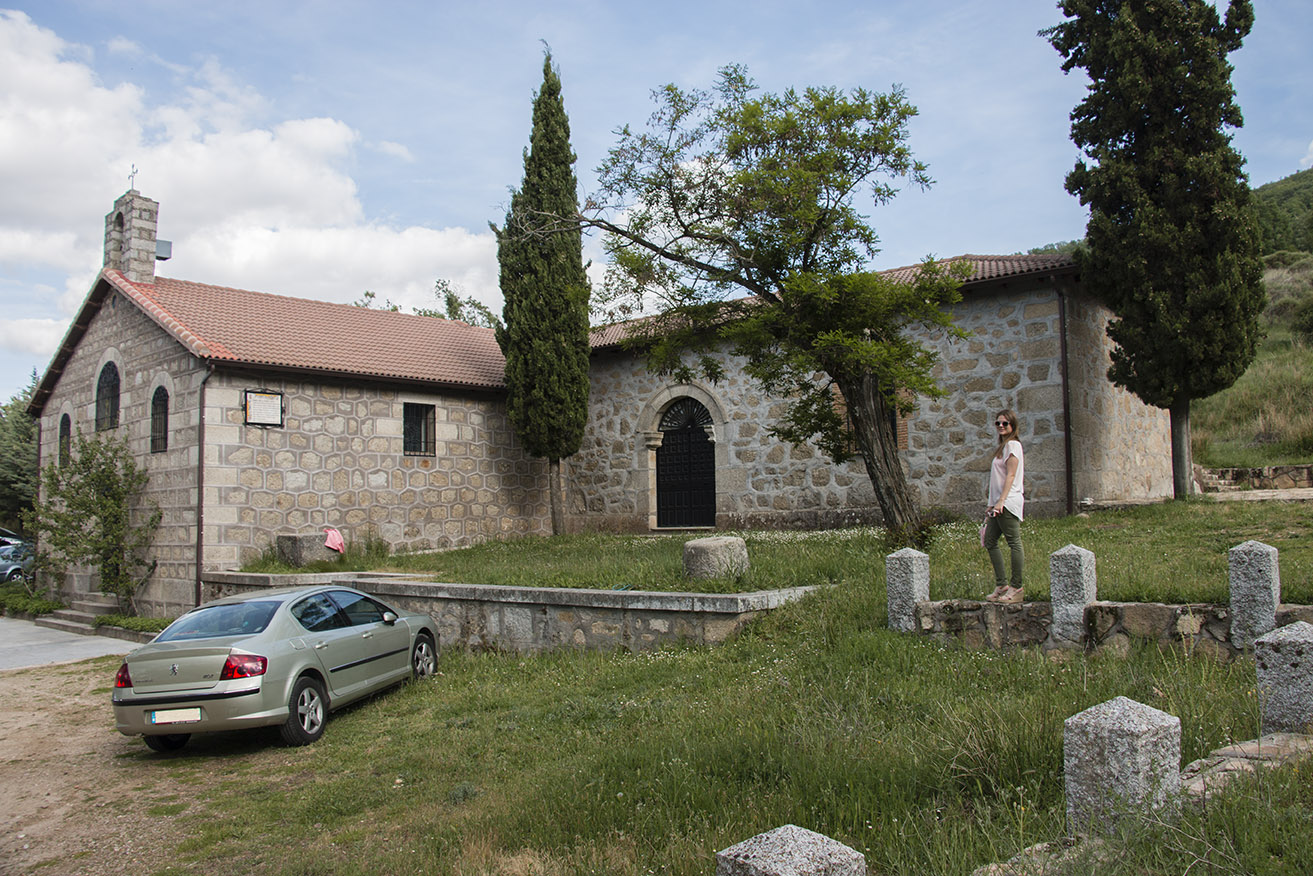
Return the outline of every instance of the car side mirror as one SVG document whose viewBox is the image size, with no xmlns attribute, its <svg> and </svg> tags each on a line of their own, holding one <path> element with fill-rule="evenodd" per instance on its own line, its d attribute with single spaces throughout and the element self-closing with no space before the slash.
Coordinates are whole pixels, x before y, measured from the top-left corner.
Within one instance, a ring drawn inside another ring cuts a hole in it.
<svg viewBox="0 0 1313 876">
<path fill-rule="evenodd" d="M 385 611 L 382 618 L 383 622 L 388 625 L 394 625 L 398 619 L 398 616 L 394 613 L 390 611 Z"/>
</svg>

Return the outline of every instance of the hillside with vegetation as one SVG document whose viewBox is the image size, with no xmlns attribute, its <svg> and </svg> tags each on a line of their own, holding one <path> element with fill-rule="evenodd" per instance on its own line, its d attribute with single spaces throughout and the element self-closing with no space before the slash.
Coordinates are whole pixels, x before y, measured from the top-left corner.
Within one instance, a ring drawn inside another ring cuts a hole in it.
<svg viewBox="0 0 1313 876">
<path fill-rule="evenodd" d="M 1295 173 L 1280 180 L 1263 185 L 1253 190 L 1254 200 L 1263 237 L 1263 254 L 1292 250 L 1313 252 L 1313 168 Z"/>
<path fill-rule="evenodd" d="M 1232 387 L 1194 403 L 1191 410 L 1194 462 L 1207 467 L 1252 467 L 1313 462 L 1313 350 L 1313 253 L 1283 251 L 1266 256 L 1264 279 L 1269 301 L 1263 317 L 1266 337 L 1260 346 L 1256 360 Z"/>
</svg>

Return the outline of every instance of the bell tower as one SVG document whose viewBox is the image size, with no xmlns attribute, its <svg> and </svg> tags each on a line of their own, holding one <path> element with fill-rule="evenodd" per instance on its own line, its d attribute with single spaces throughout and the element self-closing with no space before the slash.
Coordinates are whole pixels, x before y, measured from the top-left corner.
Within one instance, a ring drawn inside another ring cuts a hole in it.
<svg viewBox="0 0 1313 876">
<path fill-rule="evenodd" d="M 133 283 L 153 284 L 155 280 L 155 260 L 167 259 L 171 253 L 170 242 L 157 240 L 158 202 L 143 196 L 133 188 L 116 199 L 113 210 L 105 218 L 104 257 L 103 268 L 120 270 Z"/>
</svg>

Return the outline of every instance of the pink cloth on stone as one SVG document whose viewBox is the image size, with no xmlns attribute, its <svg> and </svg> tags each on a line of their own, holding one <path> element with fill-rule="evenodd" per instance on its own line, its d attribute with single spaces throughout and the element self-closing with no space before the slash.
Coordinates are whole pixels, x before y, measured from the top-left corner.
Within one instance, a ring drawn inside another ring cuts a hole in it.
<svg viewBox="0 0 1313 876">
<path fill-rule="evenodd" d="M 340 532 L 334 528 L 324 528 L 326 535 L 325 547 L 343 554 L 345 547 L 344 540 Z"/>
</svg>

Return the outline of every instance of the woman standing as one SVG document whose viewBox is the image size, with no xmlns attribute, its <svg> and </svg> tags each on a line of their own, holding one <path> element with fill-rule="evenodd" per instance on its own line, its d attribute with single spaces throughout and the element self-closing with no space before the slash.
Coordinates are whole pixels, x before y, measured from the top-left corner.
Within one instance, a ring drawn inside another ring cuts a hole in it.
<svg viewBox="0 0 1313 876">
<path fill-rule="evenodd" d="M 1024 501 L 1023 493 L 1024 459 L 1022 446 L 1018 438 L 1018 420 L 1015 411 L 1004 409 L 993 418 L 998 440 L 990 471 L 987 517 L 982 542 L 988 552 L 997 587 L 986 599 L 998 603 L 1020 603 L 1023 599 L 1023 576 L 1024 554 L 1020 530 Z M 1002 552 L 998 545 L 1000 537 L 1006 538 L 1010 551 L 1010 581 L 1005 573 Z"/>
</svg>

